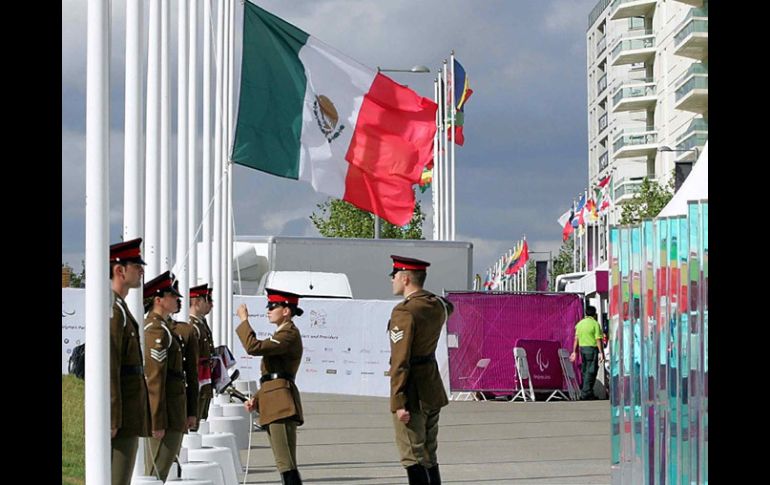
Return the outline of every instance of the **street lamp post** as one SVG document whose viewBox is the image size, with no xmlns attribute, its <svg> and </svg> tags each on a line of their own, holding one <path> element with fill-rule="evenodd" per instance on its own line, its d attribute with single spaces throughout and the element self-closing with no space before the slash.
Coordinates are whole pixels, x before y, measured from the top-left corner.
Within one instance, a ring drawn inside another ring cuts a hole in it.
<svg viewBox="0 0 770 485">
<path fill-rule="evenodd" d="M 692 168 L 693 162 L 689 161 L 687 162 L 675 162 L 675 192 L 678 191 L 684 181 Z M 695 152 L 695 161 L 697 161 L 699 157 L 700 151 L 697 147 L 686 149 L 674 149 L 668 146 L 662 146 L 658 148 L 659 152 Z M 686 166 L 686 172 L 684 171 Z"/>
<path fill-rule="evenodd" d="M 377 72 L 394 72 L 417 73 L 430 73 L 430 69 L 423 65 L 416 65 L 409 69 L 388 69 L 377 66 Z M 380 239 L 380 217 L 373 213 L 374 219 L 374 239 Z"/>
</svg>

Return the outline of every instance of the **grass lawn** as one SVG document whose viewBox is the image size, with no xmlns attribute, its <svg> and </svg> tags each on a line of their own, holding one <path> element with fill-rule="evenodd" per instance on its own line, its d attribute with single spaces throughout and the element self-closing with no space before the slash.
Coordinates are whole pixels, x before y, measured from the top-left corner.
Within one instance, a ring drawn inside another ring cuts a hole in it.
<svg viewBox="0 0 770 485">
<path fill-rule="evenodd" d="M 79 379 L 72 375 L 62 375 L 62 485 L 84 485 L 85 479 L 84 455 L 85 451 L 84 436 L 84 381 Z"/>
</svg>

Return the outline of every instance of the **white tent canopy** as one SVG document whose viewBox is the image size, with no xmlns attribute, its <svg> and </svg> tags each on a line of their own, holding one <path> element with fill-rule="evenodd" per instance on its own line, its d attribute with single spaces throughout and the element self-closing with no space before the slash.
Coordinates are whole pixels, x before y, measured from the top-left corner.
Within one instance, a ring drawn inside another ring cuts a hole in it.
<svg viewBox="0 0 770 485">
<path fill-rule="evenodd" d="M 670 201 L 662 210 L 657 217 L 665 217 L 686 215 L 688 201 L 697 200 L 708 199 L 708 141 L 707 141 L 702 152 L 693 167 L 690 173 L 674 196 Z"/>
</svg>

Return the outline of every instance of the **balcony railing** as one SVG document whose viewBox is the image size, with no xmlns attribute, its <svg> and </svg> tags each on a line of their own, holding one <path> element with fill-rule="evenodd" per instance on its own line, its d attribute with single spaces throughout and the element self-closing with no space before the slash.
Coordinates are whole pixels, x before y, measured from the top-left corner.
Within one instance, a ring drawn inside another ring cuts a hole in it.
<svg viewBox="0 0 770 485">
<path fill-rule="evenodd" d="M 634 81 L 625 83 L 617 88 L 613 96 L 613 104 L 617 105 L 621 101 L 625 99 L 649 96 L 652 96 L 656 95 L 656 85 L 654 82 Z"/>
<path fill-rule="evenodd" d="M 606 73 L 598 80 L 597 87 L 597 96 L 601 94 L 607 87 L 607 77 Z"/>
<path fill-rule="evenodd" d="M 654 127 L 647 127 L 645 131 L 641 131 L 638 129 L 630 129 L 621 131 L 615 138 L 613 142 L 613 150 L 616 152 L 624 147 L 629 146 L 653 144 L 657 143 L 657 133 L 654 129 Z"/>
</svg>

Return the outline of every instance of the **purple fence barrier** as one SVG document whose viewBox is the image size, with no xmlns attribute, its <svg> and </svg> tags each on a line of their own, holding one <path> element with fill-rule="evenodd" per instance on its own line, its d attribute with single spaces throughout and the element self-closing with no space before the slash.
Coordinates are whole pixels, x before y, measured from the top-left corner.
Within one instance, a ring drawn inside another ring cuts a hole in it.
<svg viewBox="0 0 770 485">
<path fill-rule="evenodd" d="M 471 390 L 476 391 L 510 391 L 518 388 L 513 350 L 518 339 L 546 340 L 557 341 L 560 347 L 571 350 L 573 344 L 574 326 L 583 317 L 583 305 L 580 295 L 561 293 L 539 293 L 509 294 L 478 292 L 447 292 L 447 298 L 454 304 L 455 310 L 448 321 L 450 385 L 451 391 Z M 528 357 L 528 361 L 532 362 L 533 357 Z"/>
</svg>

